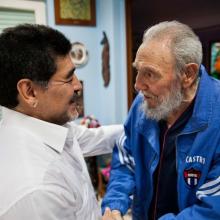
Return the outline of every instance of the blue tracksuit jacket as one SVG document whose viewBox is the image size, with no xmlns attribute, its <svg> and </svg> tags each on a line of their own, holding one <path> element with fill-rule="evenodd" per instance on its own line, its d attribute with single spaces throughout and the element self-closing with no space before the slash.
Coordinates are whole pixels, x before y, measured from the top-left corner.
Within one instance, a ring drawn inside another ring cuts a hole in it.
<svg viewBox="0 0 220 220">
<path fill-rule="evenodd" d="M 175 215 L 171 213 L 166 214 L 159 218 L 161 220 L 220 220 L 220 81 L 211 78 L 206 72 L 203 66 L 200 67 L 200 80 L 192 116 L 181 133 L 176 137 L 176 166 L 178 178 L 177 183 L 179 214 Z M 160 152 L 159 139 L 159 128 L 157 122 L 147 119 L 144 114 L 140 109 L 140 105 L 143 101 L 141 95 L 138 95 L 131 108 L 125 126 L 125 132 L 114 149 L 113 155 L 111 175 L 107 191 L 102 204 L 103 211 L 106 206 L 119 210 L 124 214 L 131 205 L 132 209 L 133 220 L 148 220 L 148 210 L 152 196 L 153 190 L 152 178 L 159 161 Z"/>
</svg>

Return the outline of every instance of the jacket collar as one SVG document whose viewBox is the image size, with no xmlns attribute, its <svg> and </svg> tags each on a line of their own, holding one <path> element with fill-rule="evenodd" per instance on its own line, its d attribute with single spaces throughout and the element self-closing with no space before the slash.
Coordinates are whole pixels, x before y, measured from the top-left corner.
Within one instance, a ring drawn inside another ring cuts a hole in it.
<svg viewBox="0 0 220 220">
<path fill-rule="evenodd" d="M 214 95 L 212 94 L 213 84 L 211 83 L 211 79 L 208 75 L 204 67 L 204 66 L 201 65 L 199 73 L 200 79 L 196 96 L 195 101 L 195 103 L 193 113 L 191 118 L 184 129 L 182 133 L 192 132 L 197 130 L 201 130 L 207 127 L 212 115 L 213 111 L 213 103 Z"/>
<path fill-rule="evenodd" d="M 155 151 L 156 151 L 158 155 L 160 150 L 159 137 L 159 126 L 157 122 L 156 121 L 147 119 L 145 113 L 142 111 L 141 110 L 139 120 L 137 124 L 137 128 L 136 129 L 142 134 L 146 137 L 149 143 Z"/>
<path fill-rule="evenodd" d="M 56 151 L 60 153 L 61 153 L 64 147 L 68 131 L 68 129 L 62 126 L 61 126 L 41 120 L 34 118 L 29 116 L 10 109 L 3 107 L 2 110 L 2 118 L 1 125 L 3 126 L 14 127 L 18 127 L 18 129 L 24 129 L 28 131 L 28 133 L 31 133 L 38 138 L 45 144 L 48 145 Z"/>
</svg>

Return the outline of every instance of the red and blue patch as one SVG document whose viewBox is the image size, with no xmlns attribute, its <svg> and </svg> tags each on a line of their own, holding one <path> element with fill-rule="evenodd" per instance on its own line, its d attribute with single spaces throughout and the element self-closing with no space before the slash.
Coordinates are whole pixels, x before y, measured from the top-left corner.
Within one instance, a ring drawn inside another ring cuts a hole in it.
<svg viewBox="0 0 220 220">
<path fill-rule="evenodd" d="M 187 185 L 191 187 L 195 187 L 198 183 L 201 176 L 201 171 L 197 170 L 193 168 L 189 168 L 191 169 L 185 169 L 184 172 L 184 179 Z"/>
</svg>

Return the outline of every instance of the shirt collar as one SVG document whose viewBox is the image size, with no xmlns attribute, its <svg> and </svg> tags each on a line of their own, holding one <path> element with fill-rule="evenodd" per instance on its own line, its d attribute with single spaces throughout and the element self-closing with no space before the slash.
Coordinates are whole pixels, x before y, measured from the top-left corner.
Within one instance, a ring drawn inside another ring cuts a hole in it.
<svg viewBox="0 0 220 220">
<path fill-rule="evenodd" d="M 6 125 L 12 127 L 18 127 L 32 133 L 40 139 L 44 144 L 48 145 L 52 148 L 60 153 L 61 153 L 64 147 L 68 131 L 68 128 L 41 120 L 38 119 L 7 108 L 6 107 L 2 107 L 2 119 L 1 123 L 3 126 Z"/>
</svg>

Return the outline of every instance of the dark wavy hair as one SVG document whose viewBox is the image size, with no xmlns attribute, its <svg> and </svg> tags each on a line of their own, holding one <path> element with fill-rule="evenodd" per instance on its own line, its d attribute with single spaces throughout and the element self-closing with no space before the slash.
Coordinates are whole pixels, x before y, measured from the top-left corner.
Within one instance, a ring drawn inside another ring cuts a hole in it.
<svg viewBox="0 0 220 220">
<path fill-rule="evenodd" d="M 5 29 L 0 36 L 0 105 L 10 108 L 15 108 L 18 104 L 17 95 L 18 97 L 17 82 L 21 79 L 27 78 L 35 82 L 43 82 L 45 86 L 56 71 L 56 61 L 57 57 L 67 56 L 71 49 L 71 43 L 62 33 L 49 27 L 42 25 L 23 24 L 15 27 Z"/>
</svg>

